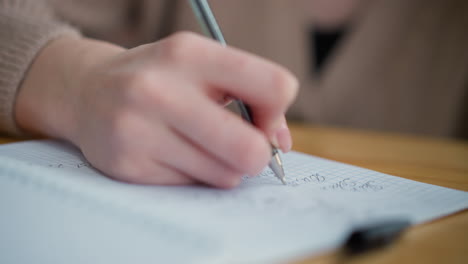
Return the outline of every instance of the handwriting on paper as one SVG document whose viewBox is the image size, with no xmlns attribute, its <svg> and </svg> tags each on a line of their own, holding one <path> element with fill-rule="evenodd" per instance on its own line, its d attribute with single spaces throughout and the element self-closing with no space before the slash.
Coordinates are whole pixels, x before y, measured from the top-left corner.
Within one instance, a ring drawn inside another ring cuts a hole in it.
<svg viewBox="0 0 468 264">
<path fill-rule="evenodd" d="M 286 180 L 288 186 L 292 187 L 296 187 L 305 184 L 314 184 L 319 185 L 322 190 L 337 191 L 364 192 L 374 192 L 382 190 L 384 188 L 382 184 L 378 184 L 374 181 L 370 180 L 362 182 L 360 181 L 359 177 L 352 178 L 348 177 L 343 179 L 338 177 L 327 177 L 323 174 L 314 172 L 302 177 L 291 177 Z M 257 176 L 260 177 L 275 177 L 273 172 L 270 170 L 265 170 Z"/>
<path fill-rule="evenodd" d="M 383 186 L 375 183 L 374 181 L 365 181 L 367 182 L 361 184 L 357 181 L 353 180 L 349 178 L 344 179 L 330 185 L 322 187 L 323 190 L 340 190 L 356 192 L 367 191 L 378 191 L 383 189 Z"/>
<path fill-rule="evenodd" d="M 71 164 L 57 163 L 49 163 L 47 166 L 47 167 L 52 168 L 60 168 L 58 169 L 69 168 L 77 169 L 86 168 L 92 168 L 92 165 L 88 162 L 78 162 L 76 163 Z"/>
</svg>

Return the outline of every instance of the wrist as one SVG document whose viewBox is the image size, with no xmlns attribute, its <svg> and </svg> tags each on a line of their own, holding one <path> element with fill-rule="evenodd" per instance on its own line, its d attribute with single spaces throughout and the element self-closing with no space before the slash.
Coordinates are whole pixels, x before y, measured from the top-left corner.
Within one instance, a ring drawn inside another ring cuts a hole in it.
<svg viewBox="0 0 468 264">
<path fill-rule="evenodd" d="M 31 134 L 54 137 L 72 141 L 74 135 L 78 129 L 76 123 L 79 113 L 78 100 L 79 89 L 86 89 L 80 85 L 87 71 L 100 61 L 121 52 L 122 48 L 107 43 L 81 38 L 74 38 L 64 37 L 52 41 L 41 50 L 35 59 L 25 77 L 17 95 L 15 106 L 15 116 L 17 124 L 24 130 Z"/>
<path fill-rule="evenodd" d="M 98 104 L 101 103 L 91 99 L 87 98 L 88 90 L 93 89 L 90 85 L 90 79 L 99 72 L 101 67 L 105 67 L 106 62 L 123 52 L 126 49 L 113 44 L 101 41 L 89 39 L 83 39 L 75 48 L 75 52 L 69 58 L 70 62 L 63 72 L 63 80 L 64 98 L 63 102 L 68 104 L 61 107 L 69 108 L 69 115 L 68 120 L 70 124 L 66 130 L 61 133 L 67 140 L 79 145 L 79 143 L 80 121 L 89 119 L 89 116 L 82 116 L 89 112 L 83 109 L 89 107 L 90 102 Z"/>
</svg>

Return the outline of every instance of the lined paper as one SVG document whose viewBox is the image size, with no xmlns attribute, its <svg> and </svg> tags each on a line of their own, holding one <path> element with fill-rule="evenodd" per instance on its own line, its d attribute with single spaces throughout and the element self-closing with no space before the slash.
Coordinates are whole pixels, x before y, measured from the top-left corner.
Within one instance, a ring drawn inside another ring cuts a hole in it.
<svg viewBox="0 0 468 264">
<path fill-rule="evenodd" d="M 75 253 L 81 261 L 96 262 L 96 253 L 104 262 L 127 263 L 129 259 L 142 262 L 225 263 L 280 263 L 338 247 L 354 227 L 370 222 L 395 218 L 406 218 L 414 224 L 429 221 L 468 208 L 468 193 L 409 180 L 296 152 L 283 155 L 288 186 L 283 186 L 268 168 L 256 177 L 245 177 L 238 189 L 222 190 L 201 186 L 189 186 L 173 187 L 132 185 L 111 180 L 94 169 L 76 148 L 64 143 L 46 140 L 15 143 L 0 146 L 0 202 L 2 214 L 9 214 L 0 220 L 0 251 L 0 262 L 5 263 L 44 259 L 51 263 L 58 262 L 76 263 L 68 255 Z M 41 234 L 40 243 L 23 243 L 16 238 L 25 237 Z M 52 257 L 41 243 L 47 242 L 57 247 Z M 60 218 L 69 225 L 60 224 Z M 80 231 L 71 233 L 69 228 Z M 43 236 L 52 232 L 52 237 Z M 15 246 L 22 248 L 14 251 Z"/>
</svg>

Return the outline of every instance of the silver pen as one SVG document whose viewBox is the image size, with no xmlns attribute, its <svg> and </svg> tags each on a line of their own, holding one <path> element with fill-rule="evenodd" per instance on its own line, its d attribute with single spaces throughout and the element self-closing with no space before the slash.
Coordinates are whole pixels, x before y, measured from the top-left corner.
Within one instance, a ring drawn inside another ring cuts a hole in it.
<svg viewBox="0 0 468 264">
<path fill-rule="evenodd" d="M 219 27 L 208 3 L 206 0 L 189 0 L 193 10 L 198 20 L 206 34 L 210 36 L 221 44 L 221 45 L 226 46 L 226 42 Z M 270 162 L 269 161 L 269 166 L 274 173 L 277 178 L 280 179 L 283 184 L 286 185 L 284 169 L 283 168 L 283 164 L 278 151 L 277 147 L 272 145 L 272 158 Z M 243 118 L 250 123 L 254 124 L 249 106 L 245 104 L 240 100 L 236 99 L 238 100 L 234 100 L 240 111 Z"/>
</svg>

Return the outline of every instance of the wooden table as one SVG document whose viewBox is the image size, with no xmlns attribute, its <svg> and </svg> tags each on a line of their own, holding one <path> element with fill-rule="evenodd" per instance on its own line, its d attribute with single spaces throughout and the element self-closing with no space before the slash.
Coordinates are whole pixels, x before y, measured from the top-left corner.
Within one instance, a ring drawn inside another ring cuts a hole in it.
<svg viewBox="0 0 468 264">
<path fill-rule="evenodd" d="M 422 182 L 468 191 L 468 142 L 388 133 L 381 133 L 353 130 L 299 125 L 291 125 L 295 150 L 331 159 Z M 395 244 L 388 248 L 350 259 L 341 259 L 337 253 L 331 253 L 298 262 L 302 264 L 311 263 L 395 263 L 400 264 L 411 263 L 468 263 L 468 209 L 457 214 L 429 223 L 413 227 Z M 0 138 L 0 143 L 4 143 L 14 141 L 7 138 Z"/>
<path fill-rule="evenodd" d="M 294 142 L 293 149 L 299 151 L 363 167 L 385 173 L 418 181 L 461 190 L 468 191 L 468 142 L 444 139 L 388 133 L 366 132 L 368 131 L 296 125 L 291 125 Z M 344 259 L 334 252 L 298 262 L 302 264 L 323 263 L 371 263 L 375 264 L 388 263 L 404 264 L 408 263 L 468 263 L 468 210 L 425 224 L 410 228 L 397 243 L 388 248 L 350 259 Z"/>
</svg>

